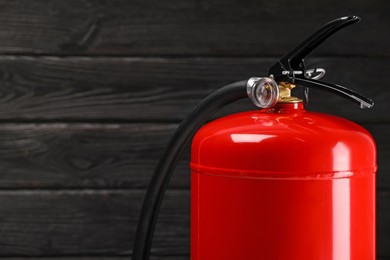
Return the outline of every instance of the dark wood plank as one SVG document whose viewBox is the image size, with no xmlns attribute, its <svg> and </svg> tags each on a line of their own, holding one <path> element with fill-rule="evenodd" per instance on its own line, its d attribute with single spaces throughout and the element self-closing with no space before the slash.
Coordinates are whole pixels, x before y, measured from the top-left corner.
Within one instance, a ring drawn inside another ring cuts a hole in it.
<svg viewBox="0 0 390 260">
<path fill-rule="evenodd" d="M 127 191 L 123 190 L 115 191 L 98 191 L 86 190 L 84 191 L 0 191 L 1 209 L 0 213 L 1 225 L 0 248 L 0 256 L 49 256 L 72 255 L 130 255 L 144 191 Z M 189 191 L 169 191 L 165 199 L 157 227 L 152 251 L 154 255 L 185 255 L 189 253 Z"/>
<path fill-rule="evenodd" d="M 130 256 L 118 256 L 120 257 L 114 256 L 77 256 L 65 257 L 61 256 L 47 257 L 32 257 L 26 256 L 28 257 L 0 257 L 4 260 L 43 260 L 41 259 L 48 260 L 130 260 L 133 258 Z M 181 256 L 156 256 L 152 255 L 151 257 L 150 255 L 150 260 L 190 260 L 189 255 Z M 381 259 L 376 259 L 379 260 L 387 260 L 383 258 L 379 258 Z"/>
<path fill-rule="evenodd" d="M 46 257 L 43 259 L 48 260 L 124 260 L 131 259 L 131 256 L 119 257 L 84 257 L 74 256 L 72 257 Z M 188 260 L 191 258 L 188 256 L 150 256 L 151 260 L 166 260 L 170 259 L 175 260 Z M 43 258 L 39 257 L 2 257 L 2 259 L 7 260 L 40 260 Z M 375 259 L 380 260 L 390 260 L 390 257 L 378 257 Z"/>
<path fill-rule="evenodd" d="M 40 257 L 0 257 L 4 260 L 43 260 L 41 259 L 50 260 L 130 260 L 133 258 L 130 256 L 118 256 L 120 257 L 114 256 L 77 256 L 65 257 L 61 256 L 47 257 L 45 256 L 44 258 Z M 152 255 L 151 257 L 150 255 L 150 260 L 190 260 L 189 255 L 181 256 L 156 256 Z M 386 260 L 381 258 L 376 260 Z"/>
<path fill-rule="evenodd" d="M 143 191 L 127 191 L 123 190 L 111 191 L 87 191 L 18 191 L 0 192 L 0 199 L 2 206 L 0 213 L 1 225 L 0 248 L 0 256 L 18 256 L 97 255 L 103 255 L 110 256 L 130 254 L 141 201 L 143 197 Z M 183 256 L 189 254 L 189 192 L 184 190 L 178 191 L 172 190 L 167 193 L 156 231 L 153 254 L 164 256 L 174 255 Z M 379 192 L 378 197 L 378 257 L 390 257 L 389 243 L 390 223 L 389 192 Z"/>
<path fill-rule="evenodd" d="M 112 55 L 221 55 L 234 56 L 238 55 L 259 56 L 279 55 L 285 53 L 315 29 L 332 19 L 342 16 L 354 14 L 362 16 L 365 21 L 341 33 L 318 51 L 323 54 L 389 56 L 387 31 L 390 24 L 388 13 L 390 6 L 387 0 L 349 1 L 324 0 L 313 2 L 309 0 L 303 0 L 296 4 L 250 0 L 242 4 L 234 0 L 215 0 L 204 2 L 179 0 L 164 2 L 155 0 L 144 2 L 119 0 L 111 1 L 85 0 L 81 1 L 41 0 L 32 1 L 26 0 L 11 1 L 0 0 L 0 53 L 22 53 Z"/>
<path fill-rule="evenodd" d="M 179 121 L 192 110 L 195 105 L 209 93 L 226 84 L 239 80 L 248 79 L 253 76 L 266 76 L 268 67 L 274 62 L 276 58 L 181 58 L 175 59 L 153 58 L 82 58 L 28 57 L 2 56 L 0 60 L 0 120 L 11 121 L 23 120 L 64 121 Z M 354 104 L 334 95 L 319 91 L 312 91 L 310 109 L 336 114 L 361 122 L 390 122 L 390 116 L 387 112 L 390 108 L 390 88 L 385 86 L 388 77 L 384 68 L 389 67 L 390 63 L 389 59 L 373 58 L 319 58 L 308 61 L 313 66 L 324 66 L 329 72 L 324 80 L 341 84 L 363 93 L 375 100 L 376 104 L 373 109 L 361 110 Z M 247 100 L 243 100 L 220 114 L 247 109 L 257 109 Z"/>
<path fill-rule="evenodd" d="M 66 188 L 70 189 L 85 188 L 145 188 L 149 181 L 166 144 L 176 128 L 177 124 L 71 124 L 0 124 L 0 188 L 7 189 L 47 189 Z M 378 148 L 378 189 L 390 189 L 390 164 L 387 160 L 390 156 L 390 125 L 367 125 L 377 142 Z M 171 187 L 180 188 L 189 188 L 189 173 L 188 160 L 190 152 L 188 148 L 182 157 L 171 183 Z"/>
<path fill-rule="evenodd" d="M 378 153 L 377 158 L 378 164 L 377 181 L 377 185 L 378 189 L 390 189 L 390 160 L 389 162 L 390 154 L 390 129 L 389 125 L 383 125 L 380 124 L 376 125 L 365 125 L 365 128 L 370 131 L 376 141 Z"/>
<path fill-rule="evenodd" d="M 390 192 L 388 191 L 386 192 L 381 192 L 377 194 L 377 253 L 378 257 L 384 257 L 390 258 L 390 247 L 389 249 L 390 241 Z"/>
<path fill-rule="evenodd" d="M 146 187 L 149 181 L 159 158 L 168 140 L 176 128 L 177 124 L 0 124 L 0 188 L 14 189 L 19 188 L 134 188 Z M 172 182 L 172 187 L 189 187 L 188 151 L 184 157 L 186 160 L 180 163 Z"/>
</svg>

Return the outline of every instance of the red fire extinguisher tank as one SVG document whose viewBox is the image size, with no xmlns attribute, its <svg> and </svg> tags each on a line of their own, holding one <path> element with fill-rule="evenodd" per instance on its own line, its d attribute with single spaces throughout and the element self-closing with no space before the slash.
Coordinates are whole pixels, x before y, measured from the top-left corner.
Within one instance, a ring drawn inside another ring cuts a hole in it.
<svg viewBox="0 0 390 260">
<path fill-rule="evenodd" d="M 331 115 L 306 111 L 300 101 L 295 103 L 279 103 L 272 108 L 235 114 L 218 119 L 202 127 L 197 133 L 192 143 L 191 174 L 191 260 L 250 260 L 254 259 L 277 260 L 375 260 L 375 192 L 376 148 L 372 137 L 364 128 L 350 121 Z"/>
<path fill-rule="evenodd" d="M 147 190 L 138 224 L 133 251 L 133 260 L 149 260 L 155 225 L 164 194 L 180 155 L 193 135 L 191 162 L 191 260 L 375 260 L 375 193 L 376 149 L 374 139 L 364 128 L 350 121 L 335 116 L 305 111 L 302 100 L 291 95 L 291 90 L 297 86 L 304 87 L 304 100 L 307 105 L 309 98 L 309 89 L 319 89 L 341 96 L 363 108 L 371 108 L 375 104 L 371 99 L 346 87 L 318 80 L 326 73 L 324 68 L 307 69 L 303 59 L 334 33 L 349 25 L 358 23 L 361 19 L 356 16 L 345 16 L 331 21 L 320 28 L 269 67 L 267 76 L 251 78 L 247 81 L 239 81 L 220 88 L 202 100 L 182 122 L 169 142 L 156 168 Z M 260 110 L 240 113 L 224 117 L 202 126 L 219 109 L 237 100 L 248 97 Z"/>
</svg>

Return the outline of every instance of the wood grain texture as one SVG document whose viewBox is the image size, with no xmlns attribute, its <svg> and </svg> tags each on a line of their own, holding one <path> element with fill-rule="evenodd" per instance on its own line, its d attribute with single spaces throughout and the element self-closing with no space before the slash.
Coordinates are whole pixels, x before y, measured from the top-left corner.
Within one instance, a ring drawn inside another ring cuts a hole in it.
<svg viewBox="0 0 390 260">
<path fill-rule="evenodd" d="M 377 253 L 378 257 L 386 257 L 390 258 L 390 247 L 389 249 L 390 241 L 390 191 L 377 194 Z"/>
<path fill-rule="evenodd" d="M 46 257 L 0 257 L 4 260 L 43 260 L 41 259 L 48 260 L 130 260 L 133 258 L 130 256 L 70 256 L 72 257 L 56 256 L 50 257 L 44 256 Z M 156 256 L 152 255 L 151 257 L 150 255 L 150 260 L 188 260 L 190 259 L 189 255 L 181 256 Z M 376 260 L 388 260 L 384 258 L 383 258 L 379 258 Z"/>
<path fill-rule="evenodd" d="M 0 248 L 0 256 L 44 256 L 77 255 L 130 255 L 144 191 L 128 191 L 124 190 L 112 191 L 107 190 L 99 191 L 86 190 L 84 191 L 20 191 L 0 192 L 0 200 L 2 204 L 0 213 L 1 225 Z M 169 191 L 166 196 L 157 226 L 153 246 L 152 254 L 159 255 L 181 256 L 189 253 L 189 191 Z"/>
<path fill-rule="evenodd" d="M 34 256 L 99 255 L 130 255 L 135 229 L 135 224 L 138 217 L 143 191 L 128 191 L 124 190 L 110 191 L 94 191 L 90 190 L 80 191 L 29 191 L 0 191 L 0 199 L 2 206 L 0 217 L 2 224 L 0 240 L 0 256 L 23 255 Z M 153 250 L 153 255 L 167 256 L 171 255 L 182 256 L 189 255 L 189 192 L 184 190 L 170 190 L 167 194 L 157 227 Z M 378 197 L 378 257 L 390 257 L 388 232 L 390 232 L 390 209 L 387 202 L 390 197 L 390 192 L 379 192 Z"/>
<path fill-rule="evenodd" d="M 390 190 L 390 165 L 389 161 L 390 155 L 390 125 L 383 125 L 379 124 L 377 125 L 365 125 L 365 128 L 370 131 L 374 138 L 377 146 L 377 161 L 378 165 L 377 180 L 377 189 Z M 390 206 L 390 199 L 388 202 Z M 388 234 L 390 239 L 390 232 L 389 234 Z"/>
<path fill-rule="evenodd" d="M 0 188 L 12 189 L 35 188 L 53 189 L 64 188 L 145 188 L 150 179 L 156 164 L 169 138 L 176 128 L 177 124 L 1 124 L 0 129 Z M 172 183 L 172 187 L 189 187 L 188 159 L 180 163 Z M 183 158 L 188 158 L 188 153 Z"/>
<path fill-rule="evenodd" d="M 213 91 L 226 84 L 239 80 L 248 79 L 253 76 L 267 75 L 267 68 L 275 62 L 275 58 L 178 58 L 174 59 L 156 58 L 133 58 L 27 57 L 4 56 L 0 58 L 0 121 L 110 121 L 152 121 L 167 122 L 178 121 L 188 114 L 199 101 Z M 328 73 L 324 80 L 347 86 L 372 98 L 376 103 L 373 109 L 361 110 L 354 104 L 332 94 L 316 90 L 311 91 L 311 100 L 309 108 L 316 111 L 323 111 L 361 122 L 390 122 L 389 108 L 390 89 L 384 85 L 388 77 L 384 68 L 389 67 L 390 60 L 379 58 L 316 58 L 309 61 L 309 67 L 319 66 L 327 69 Z M 256 109 L 248 100 L 244 100 L 218 114 L 220 115 L 246 109 Z"/>
<path fill-rule="evenodd" d="M 309 0 L 303 0 L 296 4 L 289 4 L 282 1 L 265 1 L 251 0 L 244 3 L 234 0 L 191 1 L 176 0 L 167 2 L 154 0 L 149 1 L 125 0 L 102 1 L 98 0 L 71 0 L 67 1 L 57 0 L 0 0 L 0 53 L 29 53 L 65 55 L 69 54 L 106 55 L 197 55 L 228 56 L 247 55 L 264 56 L 284 54 L 296 44 L 318 27 L 331 20 L 342 16 L 354 14 L 364 17 L 364 22 L 342 32 L 324 46 L 319 52 L 332 55 L 389 56 L 387 32 L 390 22 L 388 14 L 390 7 L 389 2 L 385 0 L 357 1 L 324 0 L 313 2 Z"/>
<path fill-rule="evenodd" d="M 7 189 L 75 189 L 84 188 L 111 189 L 124 188 L 128 189 L 143 188 L 147 186 L 159 158 L 168 140 L 176 128 L 177 124 L 74 124 L 53 123 L 49 124 L 0 124 L 0 188 Z M 390 154 L 390 125 L 366 125 L 376 139 L 378 147 L 378 166 L 377 185 L 379 189 L 390 189 L 390 167 L 388 161 Z M 189 148 L 182 157 L 171 183 L 171 188 L 189 188 Z"/>
<path fill-rule="evenodd" d="M 48 256 L 42 257 L 32 257 L 28 256 L 26 257 L 0 257 L 4 260 L 43 260 L 41 259 L 48 260 L 130 260 L 133 258 L 130 256 L 78 256 L 74 256 L 68 257 L 60 256 L 46 257 Z M 188 260 L 190 259 L 189 255 L 181 256 L 156 256 L 152 255 L 149 260 Z M 379 258 L 376 260 L 387 260 L 390 258 Z"/>
</svg>

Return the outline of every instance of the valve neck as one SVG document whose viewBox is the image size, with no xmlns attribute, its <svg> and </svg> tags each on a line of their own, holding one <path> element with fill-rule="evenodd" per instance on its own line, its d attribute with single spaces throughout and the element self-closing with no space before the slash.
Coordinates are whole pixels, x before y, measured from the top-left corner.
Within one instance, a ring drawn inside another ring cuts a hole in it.
<svg viewBox="0 0 390 260">
<path fill-rule="evenodd" d="M 291 91 L 294 87 L 295 89 L 295 85 L 290 83 L 285 82 L 281 82 L 278 84 L 279 92 L 278 103 L 301 103 L 303 102 L 302 99 L 296 98 L 298 97 L 291 96 Z"/>
<path fill-rule="evenodd" d="M 297 101 L 299 102 L 278 102 L 277 104 L 270 108 L 264 109 L 264 112 L 267 113 L 286 113 L 291 112 L 295 113 L 297 112 L 301 112 L 305 111 L 304 105 L 302 101 Z"/>
</svg>

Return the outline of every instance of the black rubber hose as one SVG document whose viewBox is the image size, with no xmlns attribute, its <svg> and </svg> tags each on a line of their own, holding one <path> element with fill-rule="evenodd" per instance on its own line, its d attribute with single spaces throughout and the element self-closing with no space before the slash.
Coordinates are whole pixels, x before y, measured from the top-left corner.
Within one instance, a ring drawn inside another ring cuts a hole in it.
<svg viewBox="0 0 390 260">
<path fill-rule="evenodd" d="M 237 100 L 247 97 L 246 88 L 247 81 L 239 81 L 220 88 L 208 96 L 198 104 L 195 108 L 181 123 L 169 142 L 157 166 L 147 189 L 137 228 L 133 249 L 133 260 L 148 260 L 149 258 L 154 232 L 159 212 L 164 195 L 173 172 L 177 164 L 179 157 L 198 129 L 215 113 L 225 106 Z"/>
</svg>

